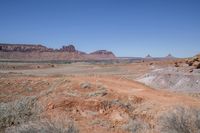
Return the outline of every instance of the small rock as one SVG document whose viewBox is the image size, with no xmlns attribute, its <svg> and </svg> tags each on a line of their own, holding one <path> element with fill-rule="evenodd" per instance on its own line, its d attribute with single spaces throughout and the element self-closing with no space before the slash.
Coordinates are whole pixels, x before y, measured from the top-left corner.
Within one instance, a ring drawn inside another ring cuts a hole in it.
<svg viewBox="0 0 200 133">
<path fill-rule="evenodd" d="M 193 71 L 193 69 L 190 69 L 189 72 L 192 73 Z"/>
</svg>

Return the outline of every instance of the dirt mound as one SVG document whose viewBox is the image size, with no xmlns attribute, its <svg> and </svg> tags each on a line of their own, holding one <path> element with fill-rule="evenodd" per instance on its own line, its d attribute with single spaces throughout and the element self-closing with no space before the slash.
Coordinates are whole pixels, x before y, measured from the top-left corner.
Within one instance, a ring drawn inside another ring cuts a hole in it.
<svg viewBox="0 0 200 133">
<path fill-rule="evenodd" d="M 137 79 L 138 81 L 150 86 L 154 88 L 161 89 L 167 89 L 172 91 L 187 92 L 200 92 L 200 74 L 196 73 L 195 74 L 191 73 L 180 72 L 178 68 L 168 67 L 169 68 L 156 69 L 149 73 L 142 76 Z"/>
</svg>

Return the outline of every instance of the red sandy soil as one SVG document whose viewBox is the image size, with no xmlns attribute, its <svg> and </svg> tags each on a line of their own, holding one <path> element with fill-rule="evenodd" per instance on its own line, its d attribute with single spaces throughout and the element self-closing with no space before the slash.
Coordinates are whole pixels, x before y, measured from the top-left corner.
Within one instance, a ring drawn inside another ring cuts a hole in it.
<svg viewBox="0 0 200 133">
<path fill-rule="evenodd" d="M 153 89 L 135 81 L 122 78 L 118 76 L 99 75 L 97 76 L 76 76 L 46 77 L 22 76 L 23 75 L 17 77 L 1 78 L 0 81 L 0 102 L 6 102 L 16 100 L 26 96 L 38 96 L 37 102 L 43 107 L 43 112 L 39 114 L 41 118 L 56 119 L 72 119 L 77 126 L 80 132 L 85 133 L 91 132 L 96 133 L 121 133 L 128 132 L 121 127 L 129 122 L 129 119 L 138 118 L 148 123 L 152 129 L 156 126 L 158 115 L 174 106 L 180 106 L 192 108 L 196 108 L 200 107 L 200 103 L 198 99 L 183 95 L 165 91 Z M 88 88 L 81 87 L 81 83 L 89 83 Z M 109 102 L 114 101 L 119 101 L 120 104 L 109 104 Z"/>
</svg>

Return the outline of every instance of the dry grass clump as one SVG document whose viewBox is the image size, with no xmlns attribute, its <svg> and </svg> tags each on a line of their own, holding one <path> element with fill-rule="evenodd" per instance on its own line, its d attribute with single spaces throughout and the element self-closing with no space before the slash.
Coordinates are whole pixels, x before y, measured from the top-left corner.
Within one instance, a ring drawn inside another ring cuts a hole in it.
<svg viewBox="0 0 200 133">
<path fill-rule="evenodd" d="M 67 95 L 73 97 L 80 97 L 82 95 L 80 94 L 76 91 L 70 90 L 66 92 Z"/>
<path fill-rule="evenodd" d="M 99 91 L 92 92 L 88 94 L 88 97 L 95 97 L 100 96 L 101 97 L 107 95 L 107 90 L 97 90 Z"/>
<path fill-rule="evenodd" d="M 91 83 L 87 82 L 84 82 L 80 84 L 80 87 L 83 89 L 90 89 L 92 87 Z"/>
<path fill-rule="evenodd" d="M 107 95 L 107 87 L 106 87 L 103 85 L 98 85 L 97 88 L 97 90 L 88 94 L 87 97 L 95 97 L 100 96 L 101 97 Z"/>
<path fill-rule="evenodd" d="M 124 102 L 120 100 L 116 99 L 114 100 L 109 100 L 111 101 L 106 100 L 101 102 L 102 106 L 106 109 L 113 107 L 111 106 L 116 106 L 131 112 L 132 110 L 133 112 L 134 108 L 129 102 Z"/>
<path fill-rule="evenodd" d="M 32 118 L 35 118 L 37 113 L 42 110 L 36 103 L 36 97 L 25 97 L 21 99 L 13 102 L 5 103 L 0 103 L 0 128 L 3 128 L 8 127 L 12 125 L 17 125 L 25 122 Z"/>
<path fill-rule="evenodd" d="M 31 121 L 25 124 L 22 124 L 18 126 L 14 126 L 10 127 L 5 130 L 6 133 L 78 133 L 79 131 L 77 127 L 75 127 L 74 123 L 71 121 L 66 120 L 61 122 L 54 122 L 47 120 L 42 120 L 40 121 Z"/>
<path fill-rule="evenodd" d="M 199 133 L 200 131 L 200 109 L 187 108 L 178 106 L 162 114 L 159 119 L 158 124 L 158 130 L 163 133 Z"/>
<path fill-rule="evenodd" d="M 200 93 L 189 93 L 188 95 L 192 97 L 199 98 L 200 98 Z"/>
<path fill-rule="evenodd" d="M 155 125 L 153 126 L 149 123 L 139 118 L 132 119 L 126 124 L 124 124 L 122 128 L 127 131 L 133 133 L 148 133 L 152 132 L 167 133 L 200 133 L 200 109 L 194 108 L 185 107 L 177 106 L 178 107 L 173 107 L 173 108 L 158 115 L 158 117 L 155 117 Z"/>
<path fill-rule="evenodd" d="M 104 85 L 100 84 L 98 86 L 97 84 L 97 89 L 102 90 L 106 90 L 108 88 Z"/>
<path fill-rule="evenodd" d="M 148 133 L 146 132 L 150 131 L 150 127 L 149 124 L 142 120 L 138 118 L 134 119 L 132 119 L 127 123 L 129 124 L 124 124 L 122 128 L 127 131 L 131 133 Z"/>
<path fill-rule="evenodd" d="M 79 132 L 78 128 L 75 127 L 73 122 L 68 119 L 61 120 L 60 118 L 55 120 L 40 119 L 39 114 L 43 111 L 41 107 L 36 103 L 37 101 L 37 97 L 25 97 L 19 100 L 13 102 L 5 103 L 0 103 L 0 132 L 13 133 L 63 133 L 77 133 Z"/>
<path fill-rule="evenodd" d="M 111 126 L 109 122 L 105 120 L 99 119 L 95 119 L 89 122 L 91 123 L 88 124 L 93 125 L 100 125 L 100 126 L 109 128 Z"/>
</svg>

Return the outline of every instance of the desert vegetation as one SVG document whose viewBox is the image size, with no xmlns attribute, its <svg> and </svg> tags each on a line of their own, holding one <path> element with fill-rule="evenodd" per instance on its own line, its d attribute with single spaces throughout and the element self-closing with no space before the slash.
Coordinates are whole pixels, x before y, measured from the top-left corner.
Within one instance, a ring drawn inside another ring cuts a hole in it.
<svg viewBox="0 0 200 133">
<path fill-rule="evenodd" d="M 165 112 L 162 114 L 161 115 L 159 119 L 159 123 L 158 128 L 160 128 L 160 131 L 164 133 L 170 133 L 168 132 L 179 133 L 198 133 L 200 130 L 200 109 L 198 108 L 193 108 L 183 107 L 176 105 L 178 106 L 173 107 L 169 110 Z"/>
<path fill-rule="evenodd" d="M 132 62 L 105 63 L 73 62 L 71 64 L 53 63 L 42 63 L 38 62 L 34 63 L 2 63 L 3 67 L 0 71 L 0 89 L 1 93 L 0 98 L 0 124 L 1 132 L 11 133 L 18 132 L 42 132 L 81 133 L 92 132 L 96 133 L 103 132 L 113 133 L 118 132 L 129 133 L 147 133 L 151 132 L 160 133 L 198 133 L 200 130 L 200 124 L 199 81 L 198 69 L 193 66 L 188 65 L 186 60 L 151 60 Z M 138 82 L 139 81 L 151 86 L 152 88 Z M 11 68 L 15 65 L 15 69 Z M 189 72 L 192 68 L 193 72 Z"/>
</svg>

